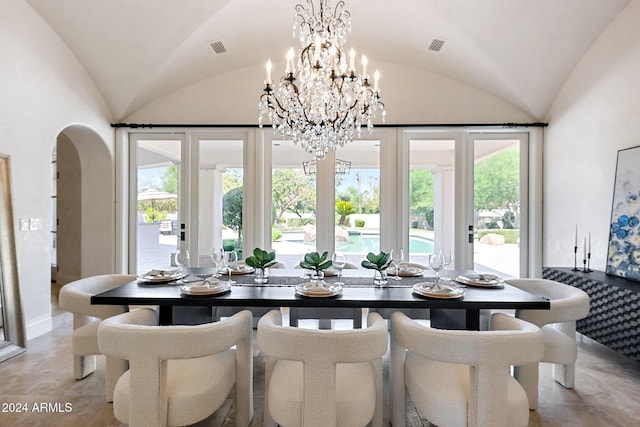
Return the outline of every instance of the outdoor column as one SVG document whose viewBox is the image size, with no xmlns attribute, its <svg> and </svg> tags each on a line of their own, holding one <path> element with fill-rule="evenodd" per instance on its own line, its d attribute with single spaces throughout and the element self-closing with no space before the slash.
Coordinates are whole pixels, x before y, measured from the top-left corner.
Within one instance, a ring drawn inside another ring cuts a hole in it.
<svg viewBox="0 0 640 427">
<path fill-rule="evenodd" d="M 223 191 L 222 186 L 224 170 L 212 169 L 200 170 L 199 201 L 200 214 L 199 229 L 199 253 L 209 255 L 213 246 L 222 247 L 222 209 Z"/>
<path fill-rule="evenodd" d="M 434 250 L 438 251 L 441 249 L 450 249 L 453 253 L 454 245 L 454 225 L 455 221 L 454 212 L 454 196 L 455 192 L 454 181 L 454 173 L 453 168 L 437 168 L 432 171 L 434 178 L 434 223 L 435 245 Z"/>
</svg>

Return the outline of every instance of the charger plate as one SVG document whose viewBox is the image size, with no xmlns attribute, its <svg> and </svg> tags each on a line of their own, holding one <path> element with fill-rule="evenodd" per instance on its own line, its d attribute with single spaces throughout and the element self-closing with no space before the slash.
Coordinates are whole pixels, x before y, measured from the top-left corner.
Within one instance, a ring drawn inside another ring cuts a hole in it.
<svg viewBox="0 0 640 427">
<path fill-rule="evenodd" d="M 177 270 L 163 270 L 155 269 L 141 275 L 137 276 L 137 281 L 145 283 L 165 283 L 174 281 L 183 278 L 185 275 L 177 272 Z"/>
<path fill-rule="evenodd" d="M 323 282 L 309 282 L 297 285 L 295 289 L 295 293 L 301 296 L 308 297 L 333 297 L 341 294 L 344 286 L 335 284 Z"/>
<path fill-rule="evenodd" d="M 448 299 L 455 299 L 462 298 L 465 294 L 464 290 L 455 286 L 444 284 L 440 284 L 438 288 L 435 288 L 434 282 L 424 282 L 413 285 L 413 293 L 419 296 L 431 298 Z"/>
<path fill-rule="evenodd" d="M 241 275 L 253 273 L 256 270 L 252 267 L 247 265 L 238 265 L 238 266 L 231 270 L 231 274 L 234 275 Z"/>
<path fill-rule="evenodd" d="M 193 282 L 180 286 L 180 290 L 182 294 L 194 296 L 208 296 L 217 295 L 229 292 L 231 289 L 231 285 L 227 282 L 222 282 L 216 279 L 212 279 L 211 281 Z"/>
<path fill-rule="evenodd" d="M 468 275 L 460 275 L 454 280 L 468 286 L 492 288 L 504 288 L 504 280 L 495 275 L 491 274 L 470 274 Z"/>
<path fill-rule="evenodd" d="M 422 275 L 424 271 L 423 269 L 417 267 L 405 266 L 401 266 L 398 273 L 398 276 L 403 277 L 418 277 Z M 396 269 L 393 267 L 389 267 L 387 271 L 388 276 L 396 276 Z"/>
</svg>

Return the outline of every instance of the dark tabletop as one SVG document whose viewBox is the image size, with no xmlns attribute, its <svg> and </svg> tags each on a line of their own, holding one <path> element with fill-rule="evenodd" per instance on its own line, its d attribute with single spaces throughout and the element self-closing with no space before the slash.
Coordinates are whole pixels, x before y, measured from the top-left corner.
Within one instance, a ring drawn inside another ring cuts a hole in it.
<svg viewBox="0 0 640 427">
<path fill-rule="evenodd" d="M 273 269 L 271 273 L 270 282 L 265 285 L 253 285 L 253 274 L 233 275 L 232 279 L 239 283 L 232 286 L 230 293 L 214 296 L 196 296 L 182 295 L 177 284 L 148 284 L 134 281 L 92 297 L 91 304 L 144 305 L 175 306 L 228 306 L 261 307 L 283 306 L 288 307 L 420 308 L 483 309 L 549 309 L 549 301 L 518 289 L 508 284 L 501 289 L 466 287 L 464 297 L 459 299 L 434 299 L 417 296 L 412 293 L 412 285 L 427 280 L 430 272 L 425 272 L 425 277 L 405 277 L 400 281 L 389 281 L 388 287 L 379 288 L 372 285 L 374 271 L 364 270 L 345 270 L 343 280 L 345 284 L 341 295 L 330 298 L 304 297 L 295 295 L 294 285 L 310 281 L 303 278 L 301 270 Z M 463 272 L 448 271 L 447 276 L 454 277 Z M 335 282 L 337 278 L 329 277 L 325 280 L 330 283 Z M 224 277 L 220 280 L 228 280 Z"/>
</svg>

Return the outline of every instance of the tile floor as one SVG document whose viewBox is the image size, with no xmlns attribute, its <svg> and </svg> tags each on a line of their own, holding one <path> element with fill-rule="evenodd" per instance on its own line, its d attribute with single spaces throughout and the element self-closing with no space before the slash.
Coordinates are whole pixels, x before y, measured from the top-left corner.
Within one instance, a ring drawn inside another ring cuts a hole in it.
<svg viewBox="0 0 640 427">
<path fill-rule="evenodd" d="M 69 347 L 72 328 L 72 316 L 57 309 L 55 291 L 52 297 L 54 320 L 54 331 L 28 342 L 28 351 L 0 364 L 0 427 L 32 426 L 63 426 L 67 427 L 108 426 L 118 426 L 122 425 L 113 417 L 112 404 L 104 402 L 104 366 L 99 357 L 98 371 L 81 381 L 73 380 L 72 359 Z M 539 410 L 530 412 L 530 427 L 544 426 L 551 427 L 580 426 L 584 427 L 609 426 L 625 427 L 639 424 L 640 412 L 640 363 L 620 356 L 588 339 L 583 339 L 579 346 L 576 387 L 572 390 L 565 389 L 550 379 L 550 365 L 541 365 L 541 393 Z M 263 413 L 263 359 L 256 353 L 254 386 L 255 404 L 255 415 L 251 426 L 261 426 Z M 197 426 L 233 426 L 233 402 L 229 398 L 218 411 Z M 407 408 L 408 426 L 429 426 L 428 422 L 421 419 L 409 401 Z M 27 412 L 16 412 L 21 408 Z"/>
</svg>

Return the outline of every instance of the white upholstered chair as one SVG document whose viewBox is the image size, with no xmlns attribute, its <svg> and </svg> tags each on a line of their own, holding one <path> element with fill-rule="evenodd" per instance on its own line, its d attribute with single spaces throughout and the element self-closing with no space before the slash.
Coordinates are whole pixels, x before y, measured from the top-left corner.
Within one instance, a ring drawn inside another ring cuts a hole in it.
<svg viewBox="0 0 640 427">
<path fill-rule="evenodd" d="M 117 382 L 114 394 L 114 414 L 119 421 L 132 427 L 145 426 L 157 427 L 190 425 L 208 417 L 222 405 L 235 384 L 235 426 L 248 426 L 253 414 L 252 378 L 253 374 L 252 341 L 252 317 L 250 311 L 242 311 L 223 321 L 192 326 L 158 326 L 157 312 L 151 309 L 140 309 L 104 320 L 99 327 L 99 343 L 101 351 L 105 354 L 129 360 L 129 369 Z"/>
<path fill-rule="evenodd" d="M 405 387 L 419 413 L 432 423 L 442 427 L 460 426 L 487 427 L 515 427 L 528 425 L 529 411 L 526 393 L 510 373 L 511 366 L 523 363 L 532 363 L 541 359 L 543 352 L 543 337 L 538 327 L 503 313 L 496 313 L 491 318 L 491 331 L 442 330 L 431 328 L 412 320 L 402 313 L 397 312 L 392 315 L 391 326 L 391 356 L 390 383 L 392 387 L 391 418 L 394 427 L 404 427 L 406 422 L 405 399 Z"/>
<path fill-rule="evenodd" d="M 368 318 L 368 327 L 363 329 L 341 330 L 319 330 L 281 326 L 281 317 L 279 311 L 271 311 L 261 318 L 258 324 L 257 338 L 258 348 L 266 356 L 265 373 L 265 426 L 273 426 L 276 422 L 283 427 L 302 426 L 308 427 L 363 426 L 370 422 L 375 427 L 382 426 L 382 357 L 387 348 L 387 329 L 385 321 L 377 314 L 371 314 Z"/>
<path fill-rule="evenodd" d="M 553 370 L 553 378 L 566 388 L 573 388 L 575 381 L 575 363 L 577 358 L 576 329 L 576 321 L 587 316 L 590 309 L 589 297 L 587 293 L 575 287 L 551 280 L 530 278 L 525 279 L 508 279 L 507 283 L 538 296 L 550 299 L 550 310 L 516 310 L 516 317 L 523 319 L 540 327 L 544 336 L 545 350 L 541 362 L 554 363 Z M 520 366 L 515 369 L 515 376 L 522 385 L 528 394 L 530 409 L 536 409 L 538 405 L 538 363 Z"/>
<path fill-rule="evenodd" d="M 89 277 L 70 282 L 61 288 L 59 296 L 59 304 L 61 308 L 73 314 L 72 352 L 74 356 L 74 378 L 79 379 L 84 378 L 96 370 L 96 355 L 103 354 L 99 351 L 97 334 L 98 326 L 103 319 L 128 311 L 128 306 L 102 305 L 92 305 L 90 301 L 91 296 L 112 289 L 136 279 L 135 275 L 108 274 Z M 106 401 L 113 401 L 113 389 L 117 380 L 127 370 L 127 363 L 121 359 L 106 357 Z"/>
</svg>

